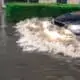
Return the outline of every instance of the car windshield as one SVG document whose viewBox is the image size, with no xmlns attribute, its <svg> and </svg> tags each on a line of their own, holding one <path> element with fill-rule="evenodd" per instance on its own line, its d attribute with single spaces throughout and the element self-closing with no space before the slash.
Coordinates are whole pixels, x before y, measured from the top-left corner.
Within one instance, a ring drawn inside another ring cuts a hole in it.
<svg viewBox="0 0 80 80">
<path fill-rule="evenodd" d="M 80 24 L 80 12 L 73 12 L 71 13 L 67 13 L 56 18 L 55 20 L 59 21 L 63 23 L 70 24 Z"/>
</svg>

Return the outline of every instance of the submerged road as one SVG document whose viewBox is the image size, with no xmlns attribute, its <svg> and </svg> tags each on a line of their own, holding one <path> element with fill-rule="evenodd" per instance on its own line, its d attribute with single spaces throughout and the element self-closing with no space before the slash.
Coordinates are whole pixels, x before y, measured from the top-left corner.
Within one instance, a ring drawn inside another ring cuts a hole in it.
<svg viewBox="0 0 80 80">
<path fill-rule="evenodd" d="M 63 57 L 55 58 L 53 56 L 53 58 L 47 55 L 45 55 L 42 53 L 34 53 L 36 52 L 32 53 L 22 52 L 20 48 L 17 46 L 16 41 L 19 38 L 15 36 L 14 37 L 13 29 L 9 27 L 13 27 L 9 25 L 5 25 L 7 26 L 7 31 L 5 28 L 1 28 L 0 31 L 0 80 L 80 80 L 80 73 L 78 69 L 78 71 L 72 68 L 71 63 L 73 62 L 69 62 L 69 63 L 65 61 Z M 0 18 L 1 20 L 1 16 L 4 14 L 0 14 Z M 1 24 L 1 26 L 3 25 L 5 24 Z M 79 65 L 78 68 L 80 69 Z"/>
</svg>

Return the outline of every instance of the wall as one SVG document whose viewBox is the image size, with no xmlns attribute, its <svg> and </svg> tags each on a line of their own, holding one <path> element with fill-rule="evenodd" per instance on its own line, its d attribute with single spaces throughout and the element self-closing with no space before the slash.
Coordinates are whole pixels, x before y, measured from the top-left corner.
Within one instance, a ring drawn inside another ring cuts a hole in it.
<svg viewBox="0 0 80 80">
<path fill-rule="evenodd" d="M 70 4 L 79 4 L 80 3 L 80 0 L 38 0 L 39 1 L 39 3 L 56 3 L 56 2 L 63 2 L 63 3 L 66 2 Z M 21 2 L 22 1 L 22 2 L 27 2 L 27 1 L 35 1 L 35 0 L 0 0 L 0 4 L 4 4 L 4 1 L 6 2 L 13 2 L 13 1 Z M 37 1 L 37 0 L 36 1 Z"/>
<path fill-rule="evenodd" d="M 39 0 L 40 3 L 51 3 L 62 2 L 66 2 L 66 0 Z M 67 0 L 67 3 L 72 4 L 79 4 L 80 2 L 80 0 Z"/>
<path fill-rule="evenodd" d="M 67 3 L 72 4 L 80 4 L 80 0 L 67 0 Z"/>
<path fill-rule="evenodd" d="M 56 3 L 56 0 L 39 0 L 39 3 Z"/>
<path fill-rule="evenodd" d="M 0 0 L 0 8 L 4 7 L 4 0 Z"/>
</svg>

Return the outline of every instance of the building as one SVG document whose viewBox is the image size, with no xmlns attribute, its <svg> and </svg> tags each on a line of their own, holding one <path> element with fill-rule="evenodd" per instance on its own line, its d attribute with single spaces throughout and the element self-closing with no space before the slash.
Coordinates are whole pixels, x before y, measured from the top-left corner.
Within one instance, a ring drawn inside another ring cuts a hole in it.
<svg viewBox="0 0 80 80">
<path fill-rule="evenodd" d="M 62 3 L 75 4 L 80 4 L 80 0 L 0 0 L 0 6 L 4 7 L 4 2 L 14 2 L 12 1 L 21 2 L 33 2 L 46 3 Z"/>
<path fill-rule="evenodd" d="M 80 4 L 80 0 L 67 0 L 67 3 L 72 4 Z"/>
<path fill-rule="evenodd" d="M 4 0 L 0 0 L 0 8 L 4 7 Z"/>
<path fill-rule="evenodd" d="M 80 2 L 80 0 L 39 0 L 40 3 L 62 3 L 75 4 L 79 4 Z"/>
<path fill-rule="evenodd" d="M 56 0 L 39 0 L 39 3 L 56 3 Z"/>
</svg>

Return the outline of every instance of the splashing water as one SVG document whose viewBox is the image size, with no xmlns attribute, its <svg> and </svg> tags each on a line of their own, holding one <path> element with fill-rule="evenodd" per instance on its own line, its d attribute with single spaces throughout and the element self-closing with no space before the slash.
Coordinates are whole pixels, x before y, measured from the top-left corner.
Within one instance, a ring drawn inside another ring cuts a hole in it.
<svg viewBox="0 0 80 80">
<path fill-rule="evenodd" d="M 77 41 L 75 36 L 73 35 L 75 34 L 73 34 L 67 30 L 62 28 L 61 30 L 58 26 L 51 24 L 50 20 L 46 18 L 44 19 L 33 18 L 31 19 L 27 19 L 23 21 L 21 21 L 18 23 L 17 23 L 15 27 L 16 29 L 17 35 L 18 33 L 20 37 L 16 43 L 21 47 L 23 51 L 34 52 L 32 51 L 41 52 L 47 52 L 53 54 L 59 54 L 57 53 L 61 52 L 65 55 L 63 56 L 79 57 L 80 57 L 80 52 L 79 54 L 80 50 L 80 45 L 78 41 Z M 61 36 L 61 37 L 64 36 L 66 37 L 62 40 L 59 39 L 58 41 L 58 37 L 59 38 L 58 36 Z M 71 33 L 67 35 L 70 35 L 68 36 L 64 35 L 68 33 Z M 54 36 L 55 34 L 56 36 Z M 61 35 L 63 36 L 60 35 L 63 34 Z"/>
</svg>

